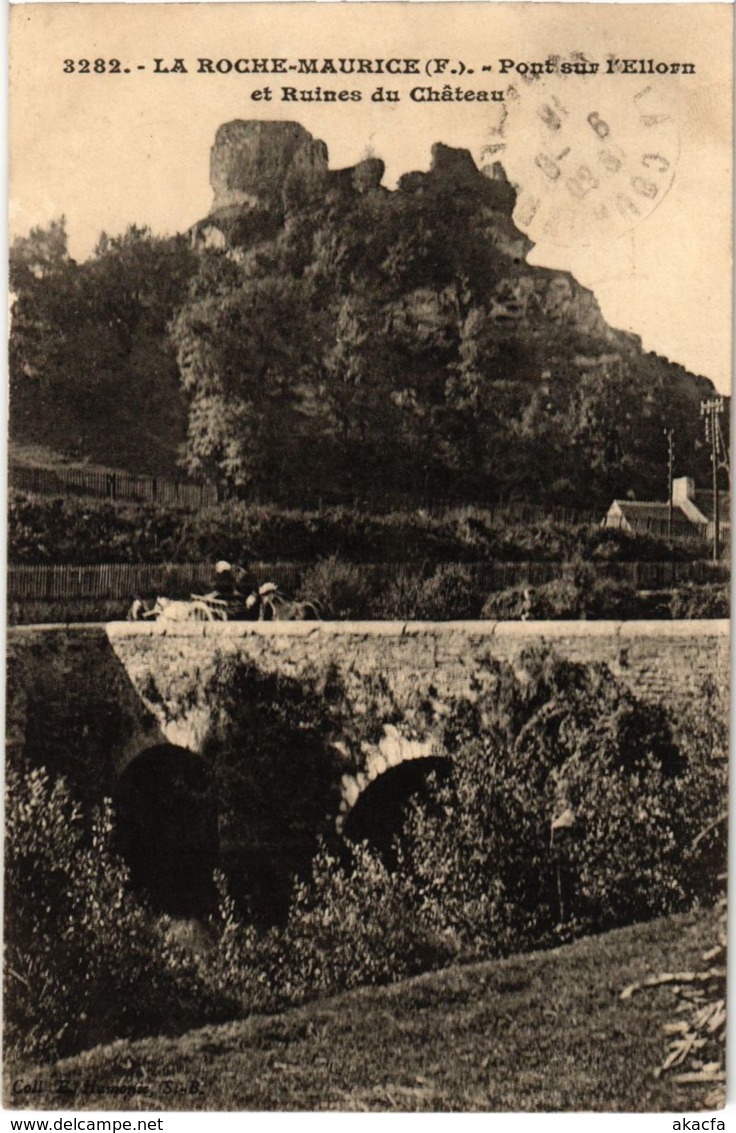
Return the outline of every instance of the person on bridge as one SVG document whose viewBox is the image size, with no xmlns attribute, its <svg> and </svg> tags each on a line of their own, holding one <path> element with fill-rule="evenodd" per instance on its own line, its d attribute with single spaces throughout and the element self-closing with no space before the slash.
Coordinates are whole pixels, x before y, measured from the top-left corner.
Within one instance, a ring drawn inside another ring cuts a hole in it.
<svg viewBox="0 0 736 1133">
<path fill-rule="evenodd" d="M 215 576 L 214 589 L 210 597 L 226 605 L 228 619 L 240 619 L 249 615 L 246 605 L 246 596 L 252 588 L 243 585 L 247 580 L 246 572 L 239 568 L 235 567 L 225 560 L 220 560 L 215 565 Z"/>
<path fill-rule="evenodd" d="M 224 560 L 220 560 L 215 565 L 215 578 L 213 596 L 219 599 L 226 600 L 239 594 L 238 588 L 235 581 L 234 571 L 232 565 L 228 562 Z"/>
<path fill-rule="evenodd" d="M 520 620 L 525 621 L 534 620 L 536 602 L 533 588 L 524 588 L 521 615 Z"/>
</svg>

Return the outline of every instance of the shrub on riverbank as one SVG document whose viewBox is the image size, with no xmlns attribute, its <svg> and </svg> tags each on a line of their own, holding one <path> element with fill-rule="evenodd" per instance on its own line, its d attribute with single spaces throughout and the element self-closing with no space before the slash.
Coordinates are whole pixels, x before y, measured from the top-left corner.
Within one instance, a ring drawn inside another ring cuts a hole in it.
<svg viewBox="0 0 736 1133">
<path fill-rule="evenodd" d="M 87 821 L 62 778 L 53 782 L 43 768 L 22 774 L 10 767 L 6 774 L 5 949 L 5 1035 L 9 1050 L 33 1060 L 49 1060 L 119 1037 L 136 1037 L 155 1032 L 176 1033 L 203 1022 L 222 1020 L 232 1015 L 233 1003 L 211 995 L 187 957 L 167 938 L 166 923 L 150 916 L 130 891 L 128 872 L 112 849 L 113 821 L 107 806 Z"/>
</svg>

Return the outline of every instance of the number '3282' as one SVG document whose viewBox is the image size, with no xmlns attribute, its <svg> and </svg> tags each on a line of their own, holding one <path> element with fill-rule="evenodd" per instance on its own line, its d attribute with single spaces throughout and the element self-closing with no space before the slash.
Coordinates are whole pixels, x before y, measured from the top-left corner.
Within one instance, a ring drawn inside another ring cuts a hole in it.
<svg viewBox="0 0 736 1133">
<path fill-rule="evenodd" d="M 66 59 L 63 64 L 63 69 L 64 73 L 74 73 L 85 74 L 94 73 L 98 74 L 109 73 L 123 73 L 121 62 L 116 59 L 100 59 L 90 60 L 82 59 L 78 60 Z"/>
</svg>

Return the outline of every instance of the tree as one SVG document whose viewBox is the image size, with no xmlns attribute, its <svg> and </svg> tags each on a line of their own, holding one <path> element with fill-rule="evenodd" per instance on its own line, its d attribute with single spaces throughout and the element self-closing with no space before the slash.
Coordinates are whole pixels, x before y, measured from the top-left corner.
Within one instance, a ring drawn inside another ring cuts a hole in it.
<svg viewBox="0 0 736 1133">
<path fill-rule="evenodd" d="M 131 464 L 136 470 L 162 470 L 171 464 L 184 430 L 184 406 L 166 326 L 184 296 L 195 261 L 185 237 L 157 238 L 147 229 L 131 226 L 122 236 L 110 238 L 103 234 L 92 257 L 80 265 L 69 258 L 63 219 L 14 242 L 10 255 L 13 302 L 10 348 L 11 392 L 11 431 L 14 436 L 29 436 L 63 452 L 71 447 L 109 463 Z"/>
<path fill-rule="evenodd" d="M 28 381 L 38 384 L 46 384 L 56 372 L 68 343 L 78 276 L 77 266 L 68 254 L 65 218 L 61 217 L 46 228 L 34 227 L 28 236 L 14 239 L 9 252 L 9 283 L 12 301 L 9 352 L 11 391 L 19 395 Z"/>
<path fill-rule="evenodd" d="M 189 400 L 189 429 L 183 463 L 190 473 L 202 474 L 237 489 L 266 484 L 287 467 L 298 407 L 303 397 L 303 380 L 310 363 L 310 338 L 305 332 L 303 305 L 298 281 L 283 277 L 254 278 L 232 270 L 232 265 L 223 257 L 208 252 L 203 269 L 215 288 L 201 288 L 195 280 L 191 298 L 171 325 L 183 385 Z"/>
<path fill-rule="evenodd" d="M 196 266 L 196 258 L 185 237 L 163 238 L 154 236 L 149 228 L 130 225 L 121 236 L 109 237 L 102 232 L 86 272 L 94 302 L 91 316 L 111 330 L 119 353 L 129 357 L 139 329 L 148 335 L 165 336 L 168 322 L 183 300 L 188 282 Z"/>
<path fill-rule="evenodd" d="M 380 187 L 380 164 L 316 177 L 295 166 L 278 202 L 216 215 L 222 249 L 193 253 L 186 236 L 163 240 L 134 225 L 118 237 L 101 236 L 93 258 L 79 266 L 68 258 L 63 220 L 13 244 L 10 277 L 15 289 L 11 346 L 11 428 L 64 449 L 72 436 L 83 453 L 152 472 L 172 467 L 180 445 L 183 468 L 234 491 L 307 498 L 343 488 L 364 497 L 398 489 L 423 498 L 432 493 L 468 500 L 524 499 L 577 506 L 607 506 L 613 496 L 663 497 L 663 428 L 676 428 L 683 472 L 708 476 L 707 452 L 699 445 L 698 401 L 713 391 L 709 383 L 642 351 L 635 339 L 607 327 L 593 298 L 569 277 L 523 263 L 525 242 L 512 223 L 513 192 L 506 182 L 481 176 L 468 155 L 439 146 L 430 172 L 406 175 L 394 193 Z"/>
</svg>

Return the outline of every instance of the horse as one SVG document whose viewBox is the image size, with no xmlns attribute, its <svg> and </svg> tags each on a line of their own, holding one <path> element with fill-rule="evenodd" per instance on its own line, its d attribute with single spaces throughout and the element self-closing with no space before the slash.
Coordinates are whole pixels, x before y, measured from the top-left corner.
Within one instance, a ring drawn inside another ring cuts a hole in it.
<svg viewBox="0 0 736 1133">
<path fill-rule="evenodd" d="M 131 621 L 195 622 L 206 622 L 250 619 L 262 621 L 317 621 L 322 619 L 321 607 L 316 601 L 292 599 L 279 591 L 274 583 L 265 583 L 246 598 L 238 601 L 209 595 L 193 595 L 187 600 L 157 597 L 152 607 L 136 597 L 128 612 L 127 619 Z"/>
<path fill-rule="evenodd" d="M 319 604 L 315 601 L 292 599 L 280 592 L 274 583 L 266 583 L 256 590 L 252 592 L 246 600 L 246 609 L 251 610 L 257 609 L 259 621 L 314 621 L 323 620 Z"/>
<path fill-rule="evenodd" d="M 133 601 L 127 612 L 126 621 L 139 621 L 152 620 L 154 617 L 153 609 L 146 604 L 140 597 L 136 596 Z"/>
</svg>

